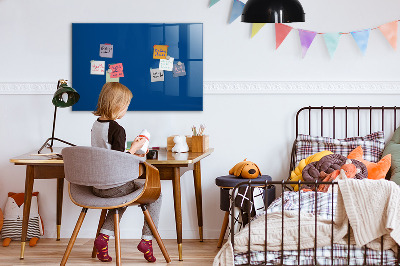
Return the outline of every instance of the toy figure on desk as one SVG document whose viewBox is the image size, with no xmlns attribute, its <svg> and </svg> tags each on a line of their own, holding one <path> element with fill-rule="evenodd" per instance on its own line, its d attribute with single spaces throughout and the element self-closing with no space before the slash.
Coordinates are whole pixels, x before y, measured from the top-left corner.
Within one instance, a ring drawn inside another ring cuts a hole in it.
<svg viewBox="0 0 400 266">
<path fill-rule="evenodd" d="M 10 192 L 4 209 L 4 218 L 3 227 L 1 233 L 3 241 L 3 246 L 8 247 L 11 241 L 14 240 L 20 241 L 21 239 L 22 228 L 23 212 L 24 193 L 16 193 Z M 35 246 L 41 235 L 43 235 L 43 224 L 40 216 L 38 210 L 38 202 L 37 197 L 40 192 L 33 192 L 32 195 L 31 206 L 29 218 L 27 235 L 27 239 L 30 239 L 29 245 L 32 247 Z"/>
<path fill-rule="evenodd" d="M 182 153 L 183 152 L 188 152 L 189 150 L 189 148 L 186 141 L 186 137 L 185 136 L 181 136 L 177 135 L 178 136 L 175 136 L 173 140 L 174 140 L 175 145 L 172 149 L 172 152 Z"/>
</svg>

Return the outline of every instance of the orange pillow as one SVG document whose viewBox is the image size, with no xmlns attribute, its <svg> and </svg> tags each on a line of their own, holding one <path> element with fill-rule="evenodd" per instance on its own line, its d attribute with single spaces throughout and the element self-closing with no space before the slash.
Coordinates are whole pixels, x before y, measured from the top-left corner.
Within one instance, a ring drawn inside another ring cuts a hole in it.
<svg viewBox="0 0 400 266">
<path fill-rule="evenodd" d="M 385 178 L 387 173 L 388 172 L 391 165 L 391 154 L 388 154 L 382 158 L 379 162 L 375 163 L 367 161 L 363 159 L 363 151 L 361 146 L 356 147 L 353 151 L 346 157 L 350 159 L 355 159 L 365 164 L 367 168 L 368 172 L 368 179 L 372 179 L 376 180 Z"/>
</svg>

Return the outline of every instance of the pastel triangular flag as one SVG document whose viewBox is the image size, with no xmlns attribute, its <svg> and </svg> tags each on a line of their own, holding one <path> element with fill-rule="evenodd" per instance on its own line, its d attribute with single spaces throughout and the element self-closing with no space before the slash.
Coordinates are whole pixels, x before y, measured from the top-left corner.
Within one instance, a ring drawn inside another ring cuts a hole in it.
<svg viewBox="0 0 400 266">
<path fill-rule="evenodd" d="M 239 17 L 242 13 L 243 9 L 245 5 L 244 3 L 238 0 L 234 0 L 233 3 L 231 14 L 230 18 L 229 23 L 231 23 Z"/>
<path fill-rule="evenodd" d="M 275 23 L 276 41 L 276 49 L 278 49 L 278 48 L 290 32 L 292 29 L 293 28 L 284 24 L 279 23 Z"/>
<path fill-rule="evenodd" d="M 387 23 L 378 27 L 383 34 L 386 38 L 393 48 L 395 51 L 397 47 L 397 37 L 398 25 L 398 21 L 392 21 L 394 22 Z"/>
<path fill-rule="evenodd" d="M 211 7 L 215 4 L 221 0 L 210 0 L 209 8 L 210 7 Z"/>
<path fill-rule="evenodd" d="M 352 35 L 357 44 L 361 51 L 363 55 L 365 54 L 368 44 L 369 37 L 370 33 L 370 29 L 365 29 L 367 30 L 357 31 L 351 32 Z"/>
<path fill-rule="evenodd" d="M 342 34 L 338 33 L 325 33 L 323 35 L 328 51 L 331 57 L 332 58 L 337 48 L 339 41 L 340 38 Z"/>
<path fill-rule="evenodd" d="M 266 23 L 252 23 L 252 31 L 251 38 L 253 38 Z"/>
<path fill-rule="evenodd" d="M 302 57 L 304 58 L 307 52 L 315 37 L 317 33 L 317 32 L 310 31 L 299 29 L 300 43 L 301 41 L 302 51 Z"/>
</svg>

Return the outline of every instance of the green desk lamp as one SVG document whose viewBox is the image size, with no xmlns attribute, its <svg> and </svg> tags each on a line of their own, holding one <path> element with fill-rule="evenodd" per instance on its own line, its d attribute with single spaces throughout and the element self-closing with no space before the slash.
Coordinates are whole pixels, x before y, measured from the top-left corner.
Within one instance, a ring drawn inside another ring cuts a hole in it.
<svg viewBox="0 0 400 266">
<path fill-rule="evenodd" d="M 69 107 L 75 104 L 79 100 L 80 96 L 77 91 L 67 85 L 67 80 L 59 80 L 57 85 L 57 89 L 53 96 L 52 102 L 55 107 L 54 113 L 53 124 L 52 134 L 51 138 L 48 138 L 39 150 L 38 153 L 39 155 L 43 149 L 48 146 L 53 153 L 53 141 L 56 140 L 74 147 L 75 145 L 63 140 L 54 137 L 57 108 L 59 107 L 62 108 Z M 49 140 L 51 142 L 49 145 Z"/>
</svg>

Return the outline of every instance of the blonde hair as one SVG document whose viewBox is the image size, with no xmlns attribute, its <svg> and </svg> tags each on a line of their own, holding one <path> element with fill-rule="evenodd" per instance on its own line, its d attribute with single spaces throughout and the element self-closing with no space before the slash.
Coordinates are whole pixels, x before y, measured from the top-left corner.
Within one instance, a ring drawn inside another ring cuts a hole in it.
<svg viewBox="0 0 400 266">
<path fill-rule="evenodd" d="M 133 96 L 131 91 L 125 86 L 118 82 L 108 82 L 104 84 L 100 93 L 97 105 L 97 110 L 93 112 L 93 115 L 106 117 L 108 119 L 112 120 L 116 120 L 119 114 L 123 109 L 125 107 L 130 104 L 130 102 Z"/>
</svg>

